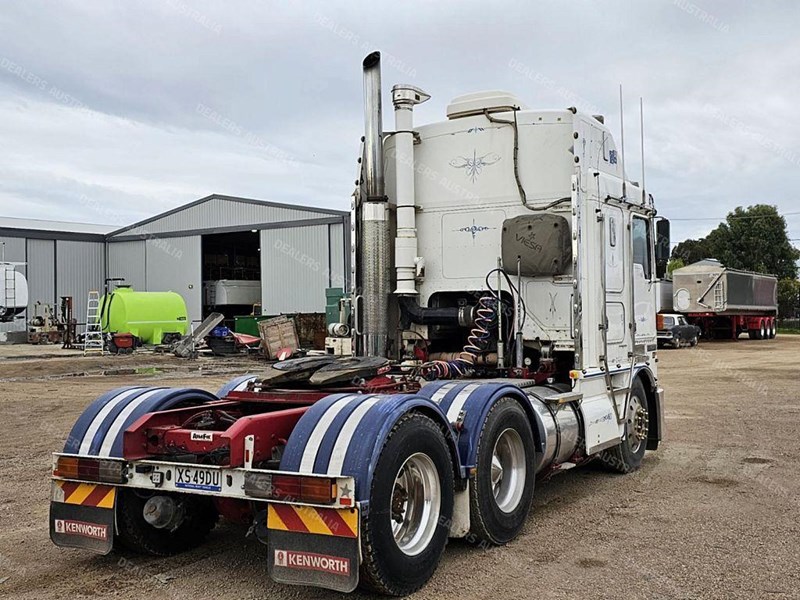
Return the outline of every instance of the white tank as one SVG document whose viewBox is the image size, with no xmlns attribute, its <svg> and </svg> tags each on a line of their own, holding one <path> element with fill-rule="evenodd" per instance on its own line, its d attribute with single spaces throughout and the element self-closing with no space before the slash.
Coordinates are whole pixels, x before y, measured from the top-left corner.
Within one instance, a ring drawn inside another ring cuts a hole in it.
<svg viewBox="0 0 800 600">
<path fill-rule="evenodd" d="M 0 263 L 0 321 L 8 321 L 13 320 L 15 316 L 25 311 L 28 304 L 28 287 L 26 278 L 22 273 L 16 270 L 16 265 L 12 263 Z"/>
</svg>

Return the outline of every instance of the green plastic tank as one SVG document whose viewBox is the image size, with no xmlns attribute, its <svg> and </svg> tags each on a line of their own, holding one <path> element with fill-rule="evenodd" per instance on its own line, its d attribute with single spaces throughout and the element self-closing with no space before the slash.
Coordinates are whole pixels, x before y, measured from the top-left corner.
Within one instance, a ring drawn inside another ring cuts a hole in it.
<svg viewBox="0 0 800 600">
<path fill-rule="evenodd" d="M 100 319 L 102 330 L 109 333 L 130 333 L 140 339 L 143 344 L 161 344 L 165 337 L 176 337 L 186 335 L 189 324 L 185 300 L 176 292 L 138 292 L 129 287 L 121 287 L 100 298 Z"/>
</svg>

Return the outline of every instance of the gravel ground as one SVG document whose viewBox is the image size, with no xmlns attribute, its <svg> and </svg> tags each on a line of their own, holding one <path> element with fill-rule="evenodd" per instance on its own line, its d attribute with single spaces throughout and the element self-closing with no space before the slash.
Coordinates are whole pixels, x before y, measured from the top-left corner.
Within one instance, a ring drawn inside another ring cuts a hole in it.
<svg viewBox="0 0 800 600">
<path fill-rule="evenodd" d="M 641 470 L 628 476 L 610 475 L 590 466 L 561 475 L 537 489 L 532 514 L 522 535 L 506 547 L 482 550 L 452 541 L 434 578 L 414 598 L 504 598 L 570 599 L 577 598 L 800 598 L 800 526 L 798 522 L 800 467 L 797 433 L 800 425 L 800 337 L 784 336 L 772 341 L 719 342 L 690 349 L 661 351 L 661 381 L 667 392 L 668 439 L 656 453 L 648 453 Z M 242 527 L 220 525 L 203 548 L 174 558 L 158 560 L 132 555 L 97 556 L 53 546 L 48 539 L 49 462 L 85 405 L 106 389 L 145 380 L 170 385 L 189 385 L 214 390 L 231 376 L 227 371 L 252 369 L 253 364 L 210 360 L 191 362 L 148 356 L 82 359 L 1 358 L 10 354 L 0 348 L 0 409 L 3 415 L 0 428 L 0 597 L 38 599 L 98 597 L 131 598 L 321 598 L 333 595 L 326 591 L 279 586 L 267 579 L 264 547 L 245 539 Z"/>
</svg>

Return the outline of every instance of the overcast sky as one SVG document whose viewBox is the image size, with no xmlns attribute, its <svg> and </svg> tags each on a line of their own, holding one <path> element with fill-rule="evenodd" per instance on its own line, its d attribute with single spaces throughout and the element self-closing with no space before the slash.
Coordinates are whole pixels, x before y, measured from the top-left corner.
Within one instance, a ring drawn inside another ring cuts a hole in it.
<svg viewBox="0 0 800 600">
<path fill-rule="evenodd" d="M 800 245 L 800 121 L 797 116 L 800 93 L 800 3 L 794 0 L 757 2 L 712 0 L 485 2 L 258 2 L 163 0 L 154 2 L 40 1 L 16 0 L 0 7 L 0 215 L 124 225 L 212 193 L 348 209 L 363 121 L 360 59 L 373 48 L 384 51 L 384 106 L 392 83 L 417 84 L 434 97 L 417 112 L 418 123 L 444 119 L 444 107 L 455 95 L 485 89 L 511 90 L 531 107 L 560 108 L 573 105 L 605 114 L 612 131 L 618 131 L 618 83 L 625 87 L 627 169 L 638 180 L 638 97 L 644 96 L 648 187 L 662 215 L 673 219 L 673 241 L 705 234 L 736 205 L 771 203 L 787 214 L 791 237 Z"/>
</svg>

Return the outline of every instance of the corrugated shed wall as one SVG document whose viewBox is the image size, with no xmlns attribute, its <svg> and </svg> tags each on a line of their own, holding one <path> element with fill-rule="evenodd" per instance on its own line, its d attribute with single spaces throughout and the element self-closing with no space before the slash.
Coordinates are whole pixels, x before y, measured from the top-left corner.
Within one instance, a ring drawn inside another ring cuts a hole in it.
<svg viewBox="0 0 800 600">
<path fill-rule="evenodd" d="M 102 294 L 105 277 L 105 253 L 104 244 L 97 242 L 67 241 L 57 240 L 55 249 L 56 257 L 56 293 L 57 297 L 66 296 L 72 296 L 75 317 L 79 323 L 85 323 L 86 317 L 88 291 L 95 290 Z M 84 329 L 79 326 L 79 332 Z"/>
<path fill-rule="evenodd" d="M 341 224 L 331 224 L 329 226 L 330 282 L 330 287 L 337 287 L 346 288 L 345 279 L 346 275 L 345 270 L 345 265 L 344 226 Z"/>
<path fill-rule="evenodd" d="M 159 240 L 155 239 L 148 240 L 145 245 L 146 291 L 173 291 L 180 294 L 186 303 L 190 320 L 196 321 L 202 319 L 201 282 L 201 236 L 189 236 L 187 237 L 177 237 Z"/>
<path fill-rule="evenodd" d="M 108 274 L 109 278 L 121 277 L 125 279 L 125 283 L 132 286 L 135 290 L 146 291 L 146 273 L 145 266 L 146 262 L 145 255 L 147 242 L 143 241 L 130 241 L 110 243 L 107 246 Z"/>
<path fill-rule="evenodd" d="M 27 239 L 27 259 L 28 263 L 27 276 L 29 291 L 29 315 L 33 316 L 33 306 L 37 301 L 46 304 L 53 304 L 57 302 L 55 280 L 55 248 L 56 242 L 53 240 Z"/>
<path fill-rule="evenodd" d="M 318 225 L 308 227 L 262 230 L 260 234 L 261 244 L 262 312 L 272 315 L 281 313 L 304 312 L 323 312 L 325 305 L 325 290 L 329 285 L 330 275 L 328 225 Z"/>
<path fill-rule="evenodd" d="M 4 260 L 7 262 L 27 262 L 25 238 L 7 237 L 0 237 L 0 243 L 4 249 Z M 17 331 L 24 331 L 26 328 L 26 320 L 23 314 L 23 318 L 17 318 L 15 321 L 7 323 L 0 323 L 0 332 Z M 19 266 L 15 269 L 27 275 L 27 270 L 26 266 Z"/>
<path fill-rule="evenodd" d="M 330 217 L 332 214 L 298 209 L 269 206 L 226 199 L 214 198 L 194 206 L 186 208 L 129 231 L 121 232 L 120 236 L 157 234 L 166 232 L 187 231 L 224 227 L 245 226 L 267 223 Z"/>
</svg>

